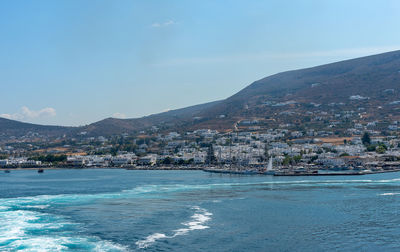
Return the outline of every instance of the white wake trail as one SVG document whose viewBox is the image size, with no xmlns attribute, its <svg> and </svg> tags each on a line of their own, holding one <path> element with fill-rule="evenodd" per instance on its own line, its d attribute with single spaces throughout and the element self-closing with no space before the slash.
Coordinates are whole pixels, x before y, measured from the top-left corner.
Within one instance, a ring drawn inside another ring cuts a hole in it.
<svg viewBox="0 0 400 252">
<path fill-rule="evenodd" d="M 191 207 L 196 211 L 191 217 L 190 221 L 180 223 L 186 227 L 171 231 L 174 233 L 172 235 L 168 235 L 161 233 L 155 233 L 148 236 L 144 239 L 136 242 L 137 247 L 141 249 L 147 248 L 158 240 L 163 239 L 170 239 L 179 236 L 188 234 L 190 231 L 206 229 L 210 227 L 203 224 L 211 220 L 212 213 L 208 212 L 206 209 L 196 206 Z"/>
</svg>

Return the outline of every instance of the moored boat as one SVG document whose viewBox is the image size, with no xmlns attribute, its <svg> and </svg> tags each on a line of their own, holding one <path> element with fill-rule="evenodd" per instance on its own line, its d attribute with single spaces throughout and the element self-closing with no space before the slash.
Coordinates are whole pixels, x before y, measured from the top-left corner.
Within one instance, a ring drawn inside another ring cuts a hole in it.
<svg viewBox="0 0 400 252">
<path fill-rule="evenodd" d="M 264 175 L 273 175 L 275 174 L 275 170 L 273 168 L 273 163 L 272 156 L 269 160 L 268 165 L 266 171 L 263 172 Z"/>
</svg>

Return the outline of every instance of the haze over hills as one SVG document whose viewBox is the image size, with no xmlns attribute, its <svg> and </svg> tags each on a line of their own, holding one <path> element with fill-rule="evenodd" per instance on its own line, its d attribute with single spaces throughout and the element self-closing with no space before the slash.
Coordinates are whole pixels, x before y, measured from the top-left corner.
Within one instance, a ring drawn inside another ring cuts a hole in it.
<svg viewBox="0 0 400 252">
<path fill-rule="evenodd" d="M 364 118 L 386 120 L 399 120 L 400 108 L 400 50 L 386 53 L 339 62 L 315 67 L 279 73 L 254 82 L 250 85 L 227 99 L 170 111 L 145 117 L 132 119 L 122 119 L 108 118 L 83 127 L 65 127 L 36 125 L 4 119 L 0 119 L 0 128 L 2 135 L 22 135 L 28 132 L 37 132 L 41 134 L 61 135 L 65 134 L 72 135 L 84 132 L 89 135 L 109 135 L 127 133 L 137 133 L 155 126 L 160 130 L 192 130 L 202 128 L 209 128 L 223 131 L 230 130 L 243 124 L 252 124 L 257 129 L 272 127 L 277 127 L 282 124 L 311 125 L 318 127 L 321 123 L 317 120 L 313 120 L 308 116 L 322 110 L 337 113 L 341 111 L 359 111 Z"/>
</svg>

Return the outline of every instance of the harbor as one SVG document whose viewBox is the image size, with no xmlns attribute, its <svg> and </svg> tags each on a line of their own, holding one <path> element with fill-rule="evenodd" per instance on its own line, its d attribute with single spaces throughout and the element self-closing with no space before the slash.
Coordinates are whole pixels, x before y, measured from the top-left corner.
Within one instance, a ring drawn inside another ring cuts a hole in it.
<svg viewBox="0 0 400 252">
<path fill-rule="evenodd" d="M 374 174 L 400 171 L 400 162 L 369 163 L 367 167 L 360 166 L 354 167 L 342 166 L 344 167 L 312 165 L 298 166 L 281 166 L 273 167 L 273 158 L 270 158 L 267 166 L 249 167 L 234 165 L 207 168 L 202 170 L 206 172 L 229 174 L 254 175 L 286 176 L 335 176 L 358 175 Z"/>
</svg>

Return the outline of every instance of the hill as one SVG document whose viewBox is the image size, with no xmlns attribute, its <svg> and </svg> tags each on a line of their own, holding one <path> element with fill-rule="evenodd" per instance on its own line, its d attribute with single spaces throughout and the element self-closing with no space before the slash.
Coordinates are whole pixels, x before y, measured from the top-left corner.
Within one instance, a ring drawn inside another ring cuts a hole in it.
<svg viewBox="0 0 400 252">
<path fill-rule="evenodd" d="M 276 121 L 275 126 L 281 123 L 301 121 L 306 117 L 306 113 L 312 114 L 323 109 L 326 113 L 334 109 L 338 114 L 342 111 L 361 111 L 371 118 L 390 120 L 388 116 L 397 119 L 400 107 L 396 105 L 400 99 L 400 51 L 386 53 L 349 60 L 310 68 L 280 73 L 256 81 L 236 94 L 213 107 L 201 112 L 201 115 L 209 117 L 209 125 L 222 124 L 226 127 L 231 127 L 231 122 L 254 118 L 263 119 L 271 119 Z M 224 115 L 224 119 L 216 119 L 220 115 Z"/>
<path fill-rule="evenodd" d="M 0 118 L 0 138 L 8 138 L 11 136 L 19 137 L 27 135 L 37 135 L 39 134 L 43 136 L 61 136 L 70 133 L 73 129 L 73 127 L 53 126 L 40 125 L 16 121 L 3 118 Z"/>
<path fill-rule="evenodd" d="M 133 133 L 150 128 L 154 126 L 165 130 L 170 129 L 174 129 L 187 122 L 187 120 L 191 120 L 202 111 L 215 106 L 222 101 L 216 101 L 207 103 L 169 111 L 140 118 L 130 119 L 124 119 L 108 118 L 103 120 L 75 130 L 85 131 L 90 135 L 111 135 L 125 133 Z"/>
<path fill-rule="evenodd" d="M 153 127 L 163 131 L 173 130 L 178 131 L 206 128 L 216 129 L 221 131 L 244 127 L 256 129 L 264 129 L 286 125 L 293 125 L 300 128 L 321 128 L 332 122 L 339 129 L 344 130 L 351 125 L 349 121 L 362 118 L 365 122 L 376 121 L 381 121 L 385 123 L 400 119 L 400 51 L 391 52 L 303 69 L 279 73 L 254 82 L 239 92 L 224 100 L 184 108 L 134 119 L 120 119 L 110 118 L 85 126 L 76 128 L 52 126 L 45 126 L 23 123 L 5 119 L 0 119 L 0 130 L 3 135 L 12 134 L 22 135 L 30 131 L 53 135 L 62 134 L 76 134 L 84 131 L 89 135 L 110 135 L 126 133 L 136 133 Z"/>
</svg>

